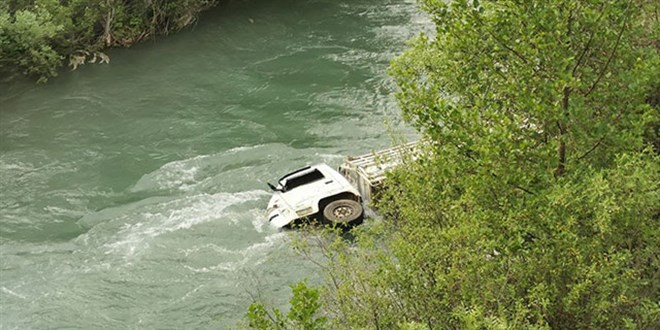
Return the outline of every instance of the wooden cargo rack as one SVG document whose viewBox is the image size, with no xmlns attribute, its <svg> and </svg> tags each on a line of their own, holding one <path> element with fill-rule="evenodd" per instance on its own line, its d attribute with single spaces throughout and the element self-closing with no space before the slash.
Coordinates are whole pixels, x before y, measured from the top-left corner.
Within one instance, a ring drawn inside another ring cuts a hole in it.
<svg viewBox="0 0 660 330">
<path fill-rule="evenodd" d="M 378 151 L 358 156 L 348 156 L 339 169 L 340 173 L 347 178 L 349 182 L 357 188 L 365 202 L 370 202 L 374 194 L 385 179 L 386 173 L 402 163 L 408 157 L 414 157 L 417 150 L 418 142 L 415 141 Z"/>
</svg>

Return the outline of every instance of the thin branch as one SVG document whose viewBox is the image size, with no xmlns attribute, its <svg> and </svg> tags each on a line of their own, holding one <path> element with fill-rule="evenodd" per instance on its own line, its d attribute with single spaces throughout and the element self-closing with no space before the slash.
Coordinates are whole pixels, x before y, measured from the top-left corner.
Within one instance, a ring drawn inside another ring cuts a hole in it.
<svg viewBox="0 0 660 330">
<path fill-rule="evenodd" d="M 522 191 L 532 195 L 535 195 L 535 193 L 530 190 L 516 184 L 510 182 L 506 182 L 506 184 L 507 184 Z M 499 178 L 495 173 L 491 173 L 491 177 L 492 176 L 495 178 Z"/>
<path fill-rule="evenodd" d="M 604 75 L 612 60 L 618 48 L 627 24 L 628 18 L 627 14 L 624 18 L 624 19 L 616 41 L 614 46 L 605 64 L 601 70 L 597 78 L 594 82 L 591 87 L 584 96 L 588 96 L 596 87 Z M 626 13 L 627 13 L 631 2 L 629 1 L 626 9 Z"/>
<path fill-rule="evenodd" d="M 488 34 L 503 47 L 514 54 L 526 64 L 530 62 L 527 58 L 518 52 L 514 49 L 510 47 L 497 37 L 496 37 L 494 33 L 488 29 L 485 29 Z M 480 23 L 482 22 L 478 19 Z"/>
<path fill-rule="evenodd" d="M 480 18 L 476 13 L 473 13 L 473 16 L 476 21 L 482 26 L 483 26 L 485 31 L 499 44 L 506 49 L 512 53 L 526 64 L 529 64 L 530 62 L 526 57 L 511 47 L 510 47 L 503 41 L 496 36 L 490 29 L 486 28 L 486 26 Z"/>
<path fill-rule="evenodd" d="M 597 148 L 599 147 L 604 140 L 607 135 L 603 135 L 597 142 L 594 146 L 593 146 L 586 152 L 582 155 L 575 160 L 579 161 L 586 157 L 587 156 Z M 617 115 L 613 120 L 614 123 L 618 123 L 618 122 L 624 113 L 624 111 L 620 111 Z"/>
<path fill-rule="evenodd" d="M 605 137 L 606 136 L 602 136 L 597 142 L 594 146 L 592 146 L 589 150 L 575 160 L 579 161 L 586 157 L 587 156 L 592 152 L 604 141 Z"/>
<path fill-rule="evenodd" d="M 594 32 L 592 33 L 591 33 L 588 41 L 580 55 L 572 71 L 572 76 L 575 77 L 578 67 L 580 66 L 583 59 L 590 48 L 593 40 L 596 33 Z M 600 15 L 597 19 L 595 24 L 597 25 L 598 23 L 604 15 L 605 11 L 603 10 L 601 5 L 601 11 L 602 11 Z"/>
<path fill-rule="evenodd" d="M 532 195 L 535 195 L 535 193 L 525 188 L 518 185 L 511 183 L 507 183 L 510 185 L 522 191 Z"/>
</svg>

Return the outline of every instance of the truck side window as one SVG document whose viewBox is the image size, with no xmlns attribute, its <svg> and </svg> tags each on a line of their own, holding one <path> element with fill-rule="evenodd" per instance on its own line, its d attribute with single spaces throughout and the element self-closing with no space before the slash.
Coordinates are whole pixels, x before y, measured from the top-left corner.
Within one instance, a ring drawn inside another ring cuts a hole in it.
<svg viewBox="0 0 660 330">
<path fill-rule="evenodd" d="M 293 189 L 300 186 L 324 179 L 323 174 L 317 170 L 312 171 L 312 172 L 296 177 L 288 179 L 283 189 L 285 192 Z"/>
</svg>

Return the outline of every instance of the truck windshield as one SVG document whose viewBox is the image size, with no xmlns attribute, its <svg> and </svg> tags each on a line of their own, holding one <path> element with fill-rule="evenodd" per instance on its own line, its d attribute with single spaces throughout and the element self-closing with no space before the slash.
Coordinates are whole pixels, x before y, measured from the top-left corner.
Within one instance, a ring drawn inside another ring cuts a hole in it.
<svg viewBox="0 0 660 330">
<path fill-rule="evenodd" d="M 323 174 L 316 169 L 312 171 L 303 175 L 287 179 L 286 183 L 282 189 L 284 192 L 289 191 L 297 187 L 311 183 L 317 181 L 324 179 Z"/>
</svg>

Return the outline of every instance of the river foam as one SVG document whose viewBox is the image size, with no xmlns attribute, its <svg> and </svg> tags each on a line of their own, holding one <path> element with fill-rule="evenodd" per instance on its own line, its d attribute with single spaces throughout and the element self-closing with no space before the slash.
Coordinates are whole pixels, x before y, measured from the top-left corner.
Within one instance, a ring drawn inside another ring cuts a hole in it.
<svg viewBox="0 0 660 330">
<path fill-rule="evenodd" d="M 157 237 L 178 231 L 190 229 L 197 225 L 213 221 L 220 221 L 220 225 L 227 226 L 233 223 L 228 216 L 232 214 L 232 208 L 239 207 L 245 204 L 262 199 L 269 194 L 262 190 L 254 190 L 237 193 L 223 193 L 194 195 L 172 200 L 155 200 L 151 203 L 143 203 L 133 208 L 111 212 L 105 211 L 101 216 L 105 219 L 89 231 L 81 240 L 89 243 L 91 238 L 99 242 L 106 254 L 112 254 L 130 257 L 138 255 L 150 247 Z M 86 218 L 87 223 L 99 222 L 92 219 L 93 215 Z"/>
</svg>

